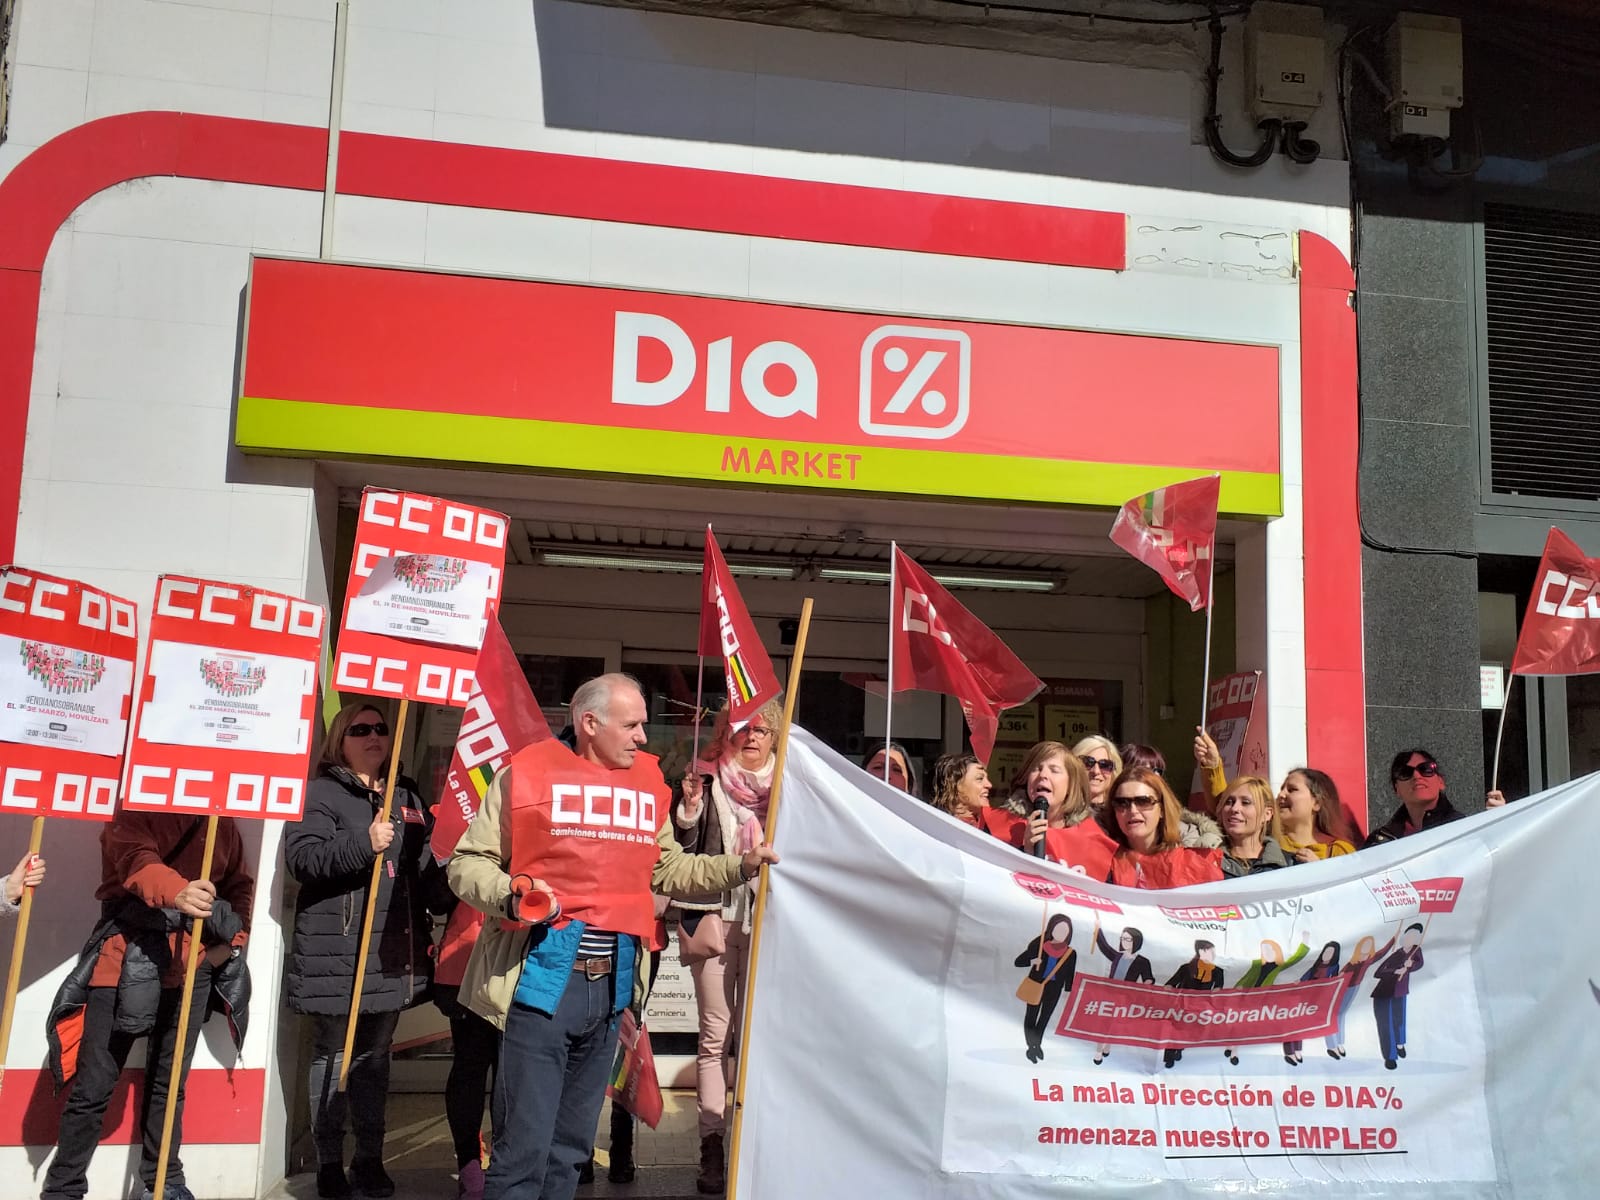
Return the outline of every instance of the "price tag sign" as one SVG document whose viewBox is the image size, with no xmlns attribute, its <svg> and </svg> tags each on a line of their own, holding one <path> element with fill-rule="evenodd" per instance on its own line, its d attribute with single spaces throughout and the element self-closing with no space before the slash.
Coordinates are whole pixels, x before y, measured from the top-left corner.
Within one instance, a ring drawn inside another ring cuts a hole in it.
<svg viewBox="0 0 1600 1200">
<path fill-rule="evenodd" d="M 999 717 L 996 740 L 1000 742 L 1023 742 L 1031 743 L 1039 741 L 1039 705 L 1031 702 L 1003 712 Z"/>
<path fill-rule="evenodd" d="M 1045 739 L 1062 742 L 1070 747 L 1079 740 L 1098 731 L 1100 715 L 1098 707 L 1046 705 L 1045 710 Z"/>
</svg>

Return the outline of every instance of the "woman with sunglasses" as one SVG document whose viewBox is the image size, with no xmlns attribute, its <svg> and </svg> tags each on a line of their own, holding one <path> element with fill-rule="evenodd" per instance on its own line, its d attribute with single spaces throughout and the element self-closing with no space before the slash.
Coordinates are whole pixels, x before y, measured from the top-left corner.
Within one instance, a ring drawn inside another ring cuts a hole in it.
<svg viewBox="0 0 1600 1200">
<path fill-rule="evenodd" d="M 1221 848 L 1195 848 L 1183 846 L 1182 809 L 1163 776 L 1144 768 L 1128 768 L 1113 781 L 1109 803 L 1099 816 L 1103 826 L 1117 846 L 1107 881 L 1125 887 L 1158 890 L 1223 879 Z"/>
<path fill-rule="evenodd" d="M 1389 821 L 1373 830 L 1364 843 L 1365 849 L 1460 819 L 1464 815 L 1450 803 L 1445 791 L 1445 781 L 1435 756 L 1424 748 L 1399 751 L 1392 760 L 1390 772 L 1391 785 L 1402 804 Z"/>
<path fill-rule="evenodd" d="M 287 975 L 289 1007 L 312 1018 L 310 1101 L 320 1197 L 393 1196 L 395 1186 L 382 1165 L 391 1046 L 400 1012 L 428 999 L 431 982 L 431 921 L 425 896 L 436 893 L 442 911 L 446 901 L 441 876 L 426 849 L 432 821 L 412 781 L 402 776 L 395 781 L 390 818 L 380 817 L 391 756 L 391 730 L 383 713 L 366 702 L 347 705 L 333 720 L 306 797 L 304 817 L 285 831 L 285 857 L 289 872 L 299 884 L 292 951 Z M 339 1088 L 339 1073 L 364 914 L 375 858 L 382 859 L 347 1092 Z M 343 1165 L 347 1120 L 355 1135 L 355 1152 L 348 1179 Z"/>
<path fill-rule="evenodd" d="M 1119 750 L 1107 739 L 1099 735 L 1091 735 L 1080 740 L 1072 749 L 1072 754 L 1082 762 L 1088 774 L 1088 800 L 1096 811 L 1102 809 L 1109 797 L 1111 783 L 1123 769 L 1124 764 Z"/>
<path fill-rule="evenodd" d="M 754 884 L 673 903 L 679 914 L 679 958 L 691 972 L 698 1008 L 697 1098 L 701 1156 L 697 1187 L 702 1194 L 719 1194 L 726 1188 L 724 1141 L 726 1098 L 730 1082 L 729 1033 L 737 1028 L 747 965 Z M 677 839 L 685 852 L 692 854 L 743 854 L 761 842 L 775 773 L 777 737 L 782 721 L 782 705 L 775 699 L 762 706 L 741 728 L 733 729 L 725 706 L 695 771 L 685 775 L 683 794 L 674 812 Z"/>
</svg>

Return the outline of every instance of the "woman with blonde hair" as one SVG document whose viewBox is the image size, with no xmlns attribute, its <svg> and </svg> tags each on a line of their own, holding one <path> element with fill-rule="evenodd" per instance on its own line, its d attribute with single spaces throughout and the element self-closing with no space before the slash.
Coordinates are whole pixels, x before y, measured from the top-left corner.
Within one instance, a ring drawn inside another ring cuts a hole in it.
<svg viewBox="0 0 1600 1200">
<path fill-rule="evenodd" d="M 1100 813 L 1100 823 L 1117 846 L 1106 881 L 1123 887 L 1157 890 L 1222 879 L 1220 848 L 1191 848 L 1183 845 L 1182 807 L 1162 776 L 1145 768 L 1128 768 L 1114 780 L 1107 805 Z"/>
<path fill-rule="evenodd" d="M 1217 817 L 1224 839 L 1223 874 L 1230 878 L 1240 878 L 1262 871 L 1281 868 L 1290 865 L 1273 833 L 1278 812 L 1268 781 L 1255 776 L 1243 776 L 1233 780 L 1218 802 Z"/>
<path fill-rule="evenodd" d="M 697 1187 L 702 1194 L 720 1194 L 725 1188 L 724 1136 L 727 1092 L 730 1082 L 729 1033 L 737 1027 L 748 960 L 754 883 L 723 892 L 672 902 L 679 915 L 679 953 L 692 975 L 698 1008 L 697 1100 L 701 1153 Z M 761 843 L 775 774 L 777 737 L 782 724 L 782 706 L 776 698 L 759 708 L 744 725 L 733 729 L 726 706 L 719 714 L 711 740 L 683 781 L 683 795 L 674 809 L 675 832 L 682 849 L 689 854 L 743 854 Z"/>
<path fill-rule="evenodd" d="M 1118 748 L 1107 738 L 1097 734 L 1082 738 L 1072 748 L 1072 753 L 1085 767 L 1088 778 L 1088 796 L 1091 804 L 1097 811 L 1103 807 L 1109 795 L 1112 781 L 1123 771 L 1124 763 Z"/>
</svg>

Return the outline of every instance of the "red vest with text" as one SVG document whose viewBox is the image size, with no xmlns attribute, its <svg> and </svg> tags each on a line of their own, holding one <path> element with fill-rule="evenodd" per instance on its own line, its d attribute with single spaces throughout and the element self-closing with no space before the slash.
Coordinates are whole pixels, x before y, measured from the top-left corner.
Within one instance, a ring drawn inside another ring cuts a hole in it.
<svg viewBox="0 0 1600 1200">
<path fill-rule="evenodd" d="M 509 872 L 542 880 L 553 889 L 562 907 L 557 926 L 573 918 L 596 930 L 630 934 L 647 942 L 654 933 L 656 921 L 650 888 L 652 872 L 660 853 L 656 834 L 669 811 L 670 794 L 655 757 L 639 751 L 631 768 L 617 771 L 583 759 L 557 740 L 547 740 L 525 747 L 510 759 Z"/>
</svg>

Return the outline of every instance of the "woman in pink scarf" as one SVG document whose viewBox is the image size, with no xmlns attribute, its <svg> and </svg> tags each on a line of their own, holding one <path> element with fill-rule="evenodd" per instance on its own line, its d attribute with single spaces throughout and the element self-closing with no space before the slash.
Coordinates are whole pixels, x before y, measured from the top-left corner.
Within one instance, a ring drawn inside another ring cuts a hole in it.
<svg viewBox="0 0 1600 1200">
<path fill-rule="evenodd" d="M 697 1188 L 703 1195 L 725 1192 L 724 1134 L 727 1093 L 731 1078 L 726 1050 L 730 1028 L 737 1025 L 748 956 L 753 887 L 747 884 L 731 891 L 673 903 L 680 917 L 680 957 L 693 976 L 699 1015 L 697 1076 L 701 1160 Z M 761 842 L 774 775 L 777 732 L 781 723 L 781 705 L 775 700 L 762 707 L 740 730 L 730 730 L 726 708 L 719 716 L 715 732 L 700 761 L 684 778 L 684 794 L 674 810 L 677 839 L 685 852 L 703 854 L 743 853 Z"/>
</svg>

